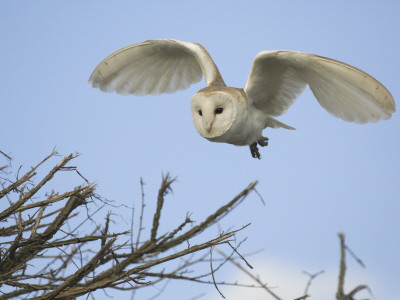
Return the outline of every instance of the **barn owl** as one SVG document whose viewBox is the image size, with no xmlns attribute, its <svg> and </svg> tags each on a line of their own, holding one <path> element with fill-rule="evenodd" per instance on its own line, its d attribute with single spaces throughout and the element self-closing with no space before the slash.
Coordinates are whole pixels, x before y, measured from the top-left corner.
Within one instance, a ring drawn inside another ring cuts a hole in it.
<svg viewBox="0 0 400 300">
<path fill-rule="evenodd" d="M 207 86 L 196 92 L 191 101 L 191 110 L 194 126 L 200 135 L 210 141 L 227 143 L 239 146 L 249 145 L 252 157 L 260 159 L 260 154 L 257 146 L 268 146 L 268 138 L 263 136 L 262 132 L 266 127 L 291 129 L 295 128 L 278 121 L 275 117 L 282 115 L 292 104 L 308 85 L 321 106 L 333 115 L 345 121 L 359 123 L 376 122 L 382 119 L 389 119 L 395 111 L 395 103 L 389 91 L 375 79 L 359 69 L 335 60 L 311 54 L 294 51 L 264 51 L 257 54 L 253 62 L 247 82 L 244 88 L 227 87 L 216 65 L 204 47 L 196 43 L 167 39 L 150 40 L 125 47 L 111 54 L 98 65 L 89 78 L 89 82 L 95 88 L 108 92 L 115 91 L 120 94 L 155 95 L 186 89 L 191 85 L 200 81 L 204 75 Z"/>
</svg>

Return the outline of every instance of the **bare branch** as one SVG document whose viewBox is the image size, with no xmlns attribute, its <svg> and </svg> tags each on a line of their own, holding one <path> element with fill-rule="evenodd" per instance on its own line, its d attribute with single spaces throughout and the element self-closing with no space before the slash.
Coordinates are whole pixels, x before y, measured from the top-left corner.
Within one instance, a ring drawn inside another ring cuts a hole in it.
<svg viewBox="0 0 400 300">
<path fill-rule="evenodd" d="M 210 265 L 211 273 L 214 285 L 216 289 L 219 293 L 221 296 L 221 297 L 225 299 L 225 297 L 219 289 L 216 283 L 215 279 L 214 272 L 212 264 L 212 247 L 210 247 Z"/>
<path fill-rule="evenodd" d="M 31 234 L 31 238 L 33 238 L 36 234 L 36 232 L 38 228 L 43 215 L 44 211 L 46 207 L 44 205 L 40 210 L 35 222 L 34 226 L 32 227 Z"/>
<path fill-rule="evenodd" d="M 346 250 L 350 250 L 349 249 L 345 243 L 345 237 L 344 233 L 340 233 L 338 234 L 340 241 L 340 246 L 341 254 L 339 274 L 338 289 L 337 288 L 336 299 L 339 300 L 354 300 L 354 298 L 355 294 L 363 290 L 367 290 L 370 291 L 369 287 L 366 285 L 360 285 L 353 289 L 350 293 L 346 294 L 345 295 L 344 289 L 344 285 L 346 269 L 346 260 L 345 258 Z M 362 267 L 363 266 L 364 266 L 360 259 L 357 258 L 353 252 L 351 252 L 352 256 L 356 258 L 356 261 L 360 263 Z"/>
<path fill-rule="evenodd" d="M 171 178 L 168 172 L 165 177 L 163 176 L 162 180 L 162 184 L 158 194 L 157 205 L 156 211 L 154 215 L 153 222 L 153 226 L 151 232 L 151 238 L 150 240 L 154 242 L 156 238 L 157 232 L 159 226 L 159 222 L 161 215 L 161 211 L 163 206 L 164 200 L 164 198 L 170 190 L 172 192 L 171 185 L 176 179 L 177 178 Z"/>
<path fill-rule="evenodd" d="M 40 183 L 30 190 L 24 195 L 18 201 L 12 205 L 7 209 L 0 213 L 0 220 L 6 219 L 10 215 L 17 209 L 34 196 L 39 189 L 41 189 L 43 185 L 53 178 L 54 174 L 67 164 L 71 159 L 75 158 L 75 156 L 71 154 L 66 157 L 57 165 L 44 177 Z M 4 190 L 0 192 L 0 199 L 11 190 L 28 180 L 34 175 L 33 171 L 45 161 L 53 155 L 53 153 L 46 158 L 22 178 Z"/>
<path fill-rule="evenodd" d="M 336 299 L 339 300 L 345 300 L 344 287 L 344 282 L 346 269 L 345 254 L 345 238 L 343 233 L 339 233 L 338 235 L 340 240 L 340 251 L 341 255 L 339 273 L 338 287 L 336 295 Z"/>
<path fill-rule="evenodd" d="M 306 271 L 303 271 L 303 273 L 309 276 L 309 279 L 306 286 L 304 293 L 304 295 L 308 295 L 308 292 L 312 282 L 316 277 L 324 273 L 324 271 L 322 270 L 314 274 L 312 274 Z"/>
<path fill-rule="evenodd" d="M 0 154 L 1 154 L 7 158 L 7 159 L 11 161 L 13 159 L 8 155 L 4 153 L 4 152 L 0 150 Z"/>
<path fill-rule="evenodd" d="M 68 278 L 65 282 L 60 285 L 51 292 L 41 297 L 37 297 L 36 299 L 44 300 L 53 299 L 68 287 L 72 286 L 76 283 L 80 281 L 86 274 L 93 270 L 97 261 L 102 257 L 106 255 L 110 251 L 112 246 L 116 239 L 117 238 L 113 238 L 107 242 L 89 262 L 75 273 Z"/>
<path fill-rule="evenodd" d="M 225 253 L 218 249 L 216 250 L 223 256 L 228 259 L 229 259 L 230 262 L 242 271 L 252 279 L 261 287 L 274 298 L 277 300 L 283 300 L 269 288 L 268 288 L 266 283 L 264 283 L 260 280 L 258 276 L 256 276 L 243 267 L 240 263 L 236 262 L 235 260 L 230 257 L 228 257 Z"/>
<path fill-rule="evenodd" d="M 346 249 L 350 254 L 356 261 L 358 263 L 364 268 L 365 268 L 365 265 L 361 259 L 357 257 L 355 253 L 346 245 Z"/>
<path fill-rule="evenodd" d="M 293 299 L 295 300 L 303 300 L 309 298 L 310 296 L 306 294 L 306 295 Z"/>
<path fill-rule="evenodd" d="M 140 178 L 141 192 L 141 211 L 139 219 L 140 219 L 139 224 L 137 237 L 136 244 L 136 250 L 139 246 L 140 236 L 143 229 L 143 217 L 145 204 L 144 199 L 144 183 L 142 178 Z"/>
</svg>

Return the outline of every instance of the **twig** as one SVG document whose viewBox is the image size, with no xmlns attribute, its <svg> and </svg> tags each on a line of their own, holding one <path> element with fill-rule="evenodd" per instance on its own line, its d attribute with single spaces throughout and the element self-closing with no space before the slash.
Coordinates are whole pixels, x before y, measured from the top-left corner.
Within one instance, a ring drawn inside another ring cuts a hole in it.
<svg viewBox="0 0 400 300">
<path fill-rule="evenodd" d="M 339 233 L 338 235 L 340 240 L 340 254 L 341 252 L 340 259 L 339 278 L 338 283 L 338 287 L 336 295 L 337 300 L 344 300 L 344 281 L 346 269 L 345 254 L 345 237 L 343 233 Z"/>
<path fill-rule="evenodd" d="M 0 199 L 6 195 L 11 191 L 22 185 L 26 182 L 30 180 L 32 177 L 36 175 L 37 174 L 33 171 L 37 168 L 33 168 L 21 178 L 15 182 L 11 184 L 7 187 L 0 191 Z"/>
<path fill-rule="evenodd" d="M 176 234 L 180 231 L 188 224 L 194 222 L 187 216 L 186 215 L 185 221 L 180 224 L 176 229 L 169 234 L 163 239 L 160 242 L 160 244 L 162 244 L 173 238 Z"/>
<path fill-rule="evenodd" d="M 308 292 L 312 282 L 316 277 L 324 273 L 324 271 L 322 270 L 314 274 L 312 274 L 306 271 L 303 271 L 303 273 L 309 276 L 309 279 L 306 286 L 304 293 L 305 296 L 308 295 Z"/>
<path fill-rule="evenodd" d="M 151 236 L 150 240 L 154 242 L 156 238 L 159 222 L 161 215 L 161 211 L 163 206 L 164 200 L 164 198 L 170 190 L 172 192 L 171 185 L 176 179 L 177 178 L 171 178 L 168 172 L 165 177 L 163 176 L 162 180 L 162 184 L 158 194 L 157 205 L 156 211 L 153 218 L 153 224 L 151 232 Z"/>
<path fill-rule="evenodd" d="M 356 261 L 357 262 L 364 268 L 365 268 L 365 265 L 361 259 L 357 257 L 355 253 L 346 245 L 346 249 L 350 254 Z"/>
<path fill-rule="evenodd" d="M 260 287 L 261 287 L 265 290 L 273 297 L 277 300 L 282 300 L 282 298 L 281 298 L 273 292 L 272 291 L 270 288 L 268 288 L 266 284 L 262 282 L 259 278 L 254 275 L 233 259 L 227 256 L 225 253 L 218 249 L 216 249 L 220 254 L 226 258 L 228 258 L 230 262 L 242 271 L 251 278 L 258 283 Z"/>
<path fill-rule="evenodd" d="M 35 222 L 34 226 L 32 227 L 31 234 L 31 238 L 33 238 L 36 234 L 37 228 L 38 228 L 43 215 L 44 211 L 46 207 L 44 205 L 40 210 Z"/>
<path fill-rule="evenodd" d="M 239 256 L 246 264 L 249 268 L 253 269 L 253 266 L 249 264 L 249 262 L 235 249 L 237 248 L 234 248 L 228 241 L 228 245 L 232 248 L 235 253 L 239 255 Z M 246 227 L 250 225 L 249 223 L 247 226 L 246 224 Z"/>
<path fill-rule="evenodd" d="M 51 197 L 45 200 L 33 203 L 23 206 L 20 207 L 14 210 L 17 212 L 23 211 L 37 207 L 43 207 L 53 203 L 58 202 L 70 197 L 83 191 L 89 187 L 90 186 L 80 186 L 82 187 L 78 187 L 72 191 L 64 193 L 64 194 Z"/>
<path fill-rule="evenodd" d="M 295 300 L 302 300 L 306 299 L 310 297 L 310 295 L 306 295 L 308 294 L 305 295 L 294 299 Z"/>
<path fill-rule="evenodd" d="M 219 289 L 216 283 L 213 269 L 212 262 L 212 247 L 210 247 L 210 265 L 211 273 L 214 285 L 216 289 L 222 297 L 223 298 L 225 299 L 225 297 Z"/>
<path fill-rule="evenodd" d="M 103 237 L 101 239 L 101 246 L 103 247 L 106 243 L 107 236 L 109 227 L 110 219 L 111 212 L 109 210 L 106 216 L 106 220 L 105 225 L 103 232 L 102 231 Z"/>
<path fill-rule="evenodd" d="M 98 240 L 102 241 L 107 239 L 108 238 L 113 238 L 118 236 L 127 234 L 129 232 L 128 231 L 124 232 L 111 234 L 106 234 L 98 236 L 93 235 L 84 237 L 74 238 L 69 240 L 65 240 L 57 242 L 51 242 L 47 244 L 44 244 L 40 246 L 43 249 L 47 248 L 51 248 L 65 246 L 73 244 L 80 244 Z M 102 243 L 102 245 L 100 246 L 102 246 L 106 245 Z"/>
<path fill-rule="evenodd" d="M 260 199 L 264 206 L 266 205 L 266 204 L 263 198 L 259 192 L 258 193 L 257 189 L 254 188 L 255 193 L 259 196 Z"/>
<path fill-rule="evenodd" d="M 18 201 L 2 212 L 0 214 L 0 221 L 6 218 L 10 215 L 17 209 L 22 206 L 25 202 L 32 198 L 42 186 L 50 180 L 51 180 L 55 173 L 68 163 L 72 159 L 76 157 L 71 154 L 63 159 L 60 163 L 53 168 L 42 180 L 42 181 L 29 191 L 20 199 Z M 23 177 L 24 182 L 31 178 L 34 174 L 33 169 L 29 172 Z M 3 191 L 0 192 L 0 198 L 4 195 L 8 193 Z M 36 168 L 41 164 L 47 159 L 51 157 L 53 155 L 49 156 L 39 164 Z M 15 185 L 13 184 L 5 189 L 7 191 L 10 187 Z M 21 184 L 19 179 L 16 183 Z"/>
<path fill-rule="evenodd" d="M 141 192 L 141 211 L 139 219 L 139 224 L 137 237 L 136 244 L 136 248 L 137 250 L 139 246 L 140 236 L 143 229 L 143 217 L 145 204 L 144 197 L 145 197 L 144 190 L 144 183 L 142 178 L 140 178 Z"/>
<path fill-rule="evenodd" d="M 60 170 L 65 171 L 75 171 L 88 185 L 91 184 L 79 171 L 76 166 L 67 166 L 69 167 L 64 167 Z M 79 156 L 79 153 L 75 153 L 75 157 Z"/>
<path fill-rule="evenodd" d="M 351 291 L 347 296 L 347 297 L 349 300 L 353 300 L 355 295 L 356 294 L 361 291 L 363 290 L 367 290 L 371 295 L 372 293 L 370 289 L 367 285 L 360 285 L 358 286 Z"/>
<path fill-rule="evenodd" d="M 9 160 L 11 161 L 13 159 L 8 155 L 4 153 L 4 152 L 0 150 L 0 153 L 4 156 Z"/>
<path fill-rule="evenodd" d="M 175 272 L 165 273 L 161 273 L 147 272 L 145 271 L 141 273 L 146 276 L 154 277 L 162 279 L 166 278 L 169 279 L 176 279 L 188 281 L 205 284 L 210 284 L 214 285 L 214 282 L 211 280 L 202 280 L 197 278 L 202 277 L 204 276 L 192 277 L 175 274 L 173 273 Z M 217 285 L 230 286 L 242 287 L 251 288 L 262 288 L 264 287 L 253 285 L 255 284 L 244 284 L 236 282 L 232 282 L 216 281 Z M 214 273 L 218 272 L 217 271 L 217 268 L 213 269 Z M 207 276 L 212 275 L 210 271 L 207 275 Z"/>
</svg>

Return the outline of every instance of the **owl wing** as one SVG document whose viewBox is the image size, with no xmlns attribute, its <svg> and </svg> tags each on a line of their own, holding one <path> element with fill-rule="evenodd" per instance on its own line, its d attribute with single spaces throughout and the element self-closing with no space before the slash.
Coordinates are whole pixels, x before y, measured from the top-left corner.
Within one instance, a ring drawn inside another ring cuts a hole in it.
<svg viewBox="0 0 400 300">
<path fill-rule="evenodd" d="M 204 74 L 207 86 L 216 85 L 225 85 L 223 80 L 215 64 L 207 51 L 200 45 L 195 43 L 166 39 L 159 40 L 150 40 L 125 47 L 113 53 L 106 58 L 98 65 L 89 78 L 89 82 L 95 88 L 108 92 L 115 91 L 120 94 L 124 94 L 147 95 L 147 94 L 158 95 L 164 93 L 172 93 L 178 90 L 182 90 L 187 88 L 191 85 L 200 81 Z"/>
<path fill-rule="evenodd" d="M 315 55 L 292 51 L 265 51 L 260 53 L 255 57 L 245 89 L 249 102 L 266 113 L 275 116 L 281 115 L 292 105 L 294 101 L 304 90 L 308 85 L 322 107 L 335 116 L 347 121 L 359 123 L 376 122 L 382 119 L 389 119 L 395 111 L 395 104 L 393 98 L 388 90 L 374 78 L 359 69 L 338 61 Z"/>
</svg>

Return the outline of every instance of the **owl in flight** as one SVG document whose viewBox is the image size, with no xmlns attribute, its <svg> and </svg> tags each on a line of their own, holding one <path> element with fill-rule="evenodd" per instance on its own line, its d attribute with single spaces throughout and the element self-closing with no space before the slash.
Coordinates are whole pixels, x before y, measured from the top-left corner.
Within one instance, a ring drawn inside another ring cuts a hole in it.
<svg viewBox="0 0 400 300">
<path fill-rule="evenodd" d="M 98 65 L 91 75 L 89 81 L 93 87 L 108 92 L 115 91 L 120 94 L 155 95 L 186 89 L 191 85 L 200 81 L 204 75 L 207 86 L 193 95 L 191 102 L 191 112 L 194 125 L 199 134 L 210 141 L 227 143 L 239 146 L 248 145 L 254 158 L 261 158 L 257 145 L 266 147 L 269 139 L 261 135 L 265 127 L 295 129 L 274 118 L 282 115 L 292 104 L 308 85 L 321 106 L 335 116 L 345 121 L 360 123 L 376 122 L 382 119 L 389 119 L 395 111 L 395 103 L 389 91 L 375 79 L 359 69 L 335 60 L 315 55 L 293 51 L 262 51 L 254 59 L 247 82 L 244 88 L 227 87 L 217 67 L 208 52 L 200 44 L 169 39 L 157 39 L 135 44 L 123 48 L 111 54 Z"/>
</svg>

